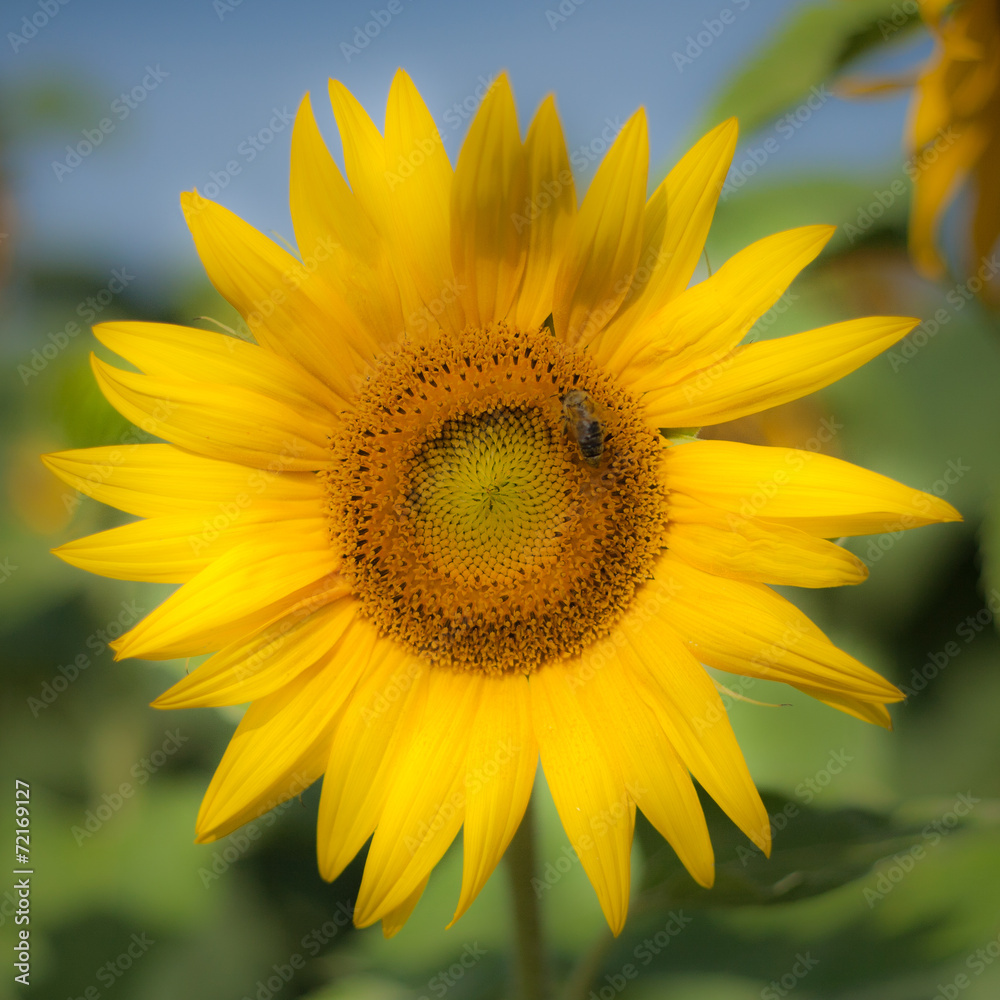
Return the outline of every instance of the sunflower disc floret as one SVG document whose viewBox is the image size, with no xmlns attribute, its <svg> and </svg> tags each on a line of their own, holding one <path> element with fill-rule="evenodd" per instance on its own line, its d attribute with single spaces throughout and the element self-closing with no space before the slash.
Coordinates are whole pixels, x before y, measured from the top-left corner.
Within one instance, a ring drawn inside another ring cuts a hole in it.
<svg viewBox="0 0 1000 1000">
<path fill-rule="evenodd" d="M 460 340 L 403 346 L 385 359 L 360 396 L 356 411 L 333 445 L 337 461 L 327 477 L 331 529 L 345 553 L 345 569 L 365 610 L 382 631 L 438 663 L 487 671 L 529 672 L 547 661 L 572 656 L 606 633 L 627 609 L 636 587 L 648 578 L 665 533 L 664 498 L 656 472 L 662 445 L 641 418 L 637 401 L 579 352 L 558 342 L 545 327 L 530 333 L 498 325 L 467 332 Z M 559 401 L 573 388 L 587 392 L 601 416 L 606 448 L 597 467 L 584 460 Z"/>
</svg>

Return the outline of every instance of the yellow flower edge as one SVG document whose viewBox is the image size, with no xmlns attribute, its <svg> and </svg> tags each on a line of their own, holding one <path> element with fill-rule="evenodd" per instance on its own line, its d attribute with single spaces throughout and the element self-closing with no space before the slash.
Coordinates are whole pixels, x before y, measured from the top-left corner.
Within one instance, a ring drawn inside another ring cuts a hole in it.
<svg viewBox="0 0 1000 1000">
<path fill-rule="evenodd" d="M 845 96 L 879 96 L 913 86 L 905 144 L 908 156 L 903 168 L 915 186 L 909 214 L 909 250 L 915 266 L 926 278 L 941 278 L 947 270 L 939 232 L 944 217 L 965 185 L 969 190 L 970 223 L 957 270 L 968 276 L 967 289 L 993 303 L 1000 302 L 994 278 L 1000 265 L 994 252 L 1000 233 L 1000 197 L 996 178 L 1000 175 L 1000 10 L 994 0 L 920 0 L 919 13 L 934 41 L 934 50 L 918 71 L 871 79 L 851 77 L 840 81 L 838 89 Z"/>
<path fill-rule="evenodd" d="M 910 141 L 917 175 L 910 219 L 910 246 L 915 262 L 926 275 L 936 277 L 944 273 L 944 262 L 935 242 L 936 229 L 963 182 L 970 181 L 973 189 L 973 211 L 964 264 L 975 274 L 985 295 L 1000 302 L 987 280 L 998 270 L 991 255 L 1000 234 L 1000 196 L 997 191 L 1000 174 L 1000 8 L 991 0 L 969 0 L 953 7 L 938 0 L 924 0 L 920 12 L 936 42 L 935 51 L 916 84 L 910 112 Z M 981 266 L 991 265 L 985 273 Z"/>
<path fill-rule="evenodd" d="M 249 704 L 207 791 L 196 824 L 200 843 L 220 838 L 323 777 L 317 836 L 320 873 L 332 881 L 371 838 L 354 922 L 398 932 L 461 827 L 464 852 L 458 920 L 486 882 L 522 820 L 540 760 L 563 825 L 615 935 L 626 921 L 635 808 L 641 809 L 701 885 L 712 886 L 715 861 L 694 778 L 762 851 L 770 851 L 769 822 L 707 667 L 782 682 L 855 717 L 887 727 L 899 690 L 839 648 L 768 584 L 820 587 L 862 582 L 866 566 L 829 539 L 961 519 L 945 501 L 818 452 L 713 441 L 673 442 L 661 429 L 717 424 L 808 394 L 850 372 L 905 335 L 917 321 L 893 316 L 850 320 L 778 340 L 740 345 L 746 333 L 828 241 L 833 227 L 812 225 L 762 238 L 689 288 L 737 140 L 736 120 L 725 121 L 692 147 L 647 199 L 648 139 L 641 109 L 622 128 L 579 205 L 555 102 L 545 99 L 522 141 L 510 85 L 503 74 L 484 98 L 453 170 L 428 109 L 402 69 L 390 89 L 383 134 L 340 82 L 329 89 L 345 152 L 346 182 L 322 141 L 307 95 L 292 136 L 291 206 L 299 259 L 197 192 L 181 196 L 198 252 L 214 286 L 240 312 L 254 340 L 168 324 L 112 322 L 94 328 L 101 342 L 140 371 L 123 371 L 94 358 L 94 373 L 108 400 L 135 425 L 167 442 L 78 449 L 43 459 L 70 486 L 141 519 L 55 549 L 70 564 L 110 577 L 181 584 L 174 594 L 114 644 L 118 657 L 170 658 L 214 654 L 155 701 L 160 708 Z"/>
</svg>

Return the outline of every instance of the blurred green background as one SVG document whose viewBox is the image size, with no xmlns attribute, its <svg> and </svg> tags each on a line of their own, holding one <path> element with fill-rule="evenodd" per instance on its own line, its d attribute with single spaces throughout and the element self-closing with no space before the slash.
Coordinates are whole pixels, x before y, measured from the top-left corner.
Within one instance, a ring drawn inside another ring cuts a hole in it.
<svg viewBox="0 0 1000 1000">
<path fill-rule="evenodd" d="M 590 885 L 575 862 L 543 782 L 536 791 L 543 918 L 556 980 L 573 979 L 579 996 L 732 1000 L 795 996 L 849 1000 L 986 1000 L 1000 995 L 1000 678 L 996 618 L 1000 602 L 1000 322 L 951 279 L 933 285 L 915 275 L 904 250 L 908 194 L 902 154 L 854 140 L 852 120 L 872 123 L 871 113 L 822 89 L 847 62 L 883 67 L 928 51 L 909 4 L 729 5 L 746 24 L 712 35 L 722 4 L 683 4 L 667 16 L 650 5 L 602 6 L 580 1 L 553 23 L 544 5 L 511 7 L 514 29 L 551 48 L 554 71 L 541 75 L 506 37 L 484 52 L 483 73 L 503 67 L 568 100 L 579 82 L 568 65 L 621 69 L 652 56 L 607 42 L 609 27 L 661 52 L 650 78 L 629 77 L 615 94 L 622 103 L 687 104 L 655 141 L 674 150 L 727 114 L 739 114 L 743 136 L 706 250 L 712 266 L 755 239 L 793 225 L 830 221 L 841 228 L 828 249 L 752 333 L 762 339 L 874 312 L 939 318 L 899 347 L 814 397 L 712 433 L 745 441 L 806 446 L 822 428 L 835 429 L 824 450 L 948 498 L 966 521 L 846 543 L 871 566 L 863 586 L 789 595 L 843 647 L 913 694 L 893 711 L 896 731 L 887 733 L 765 682 L 746 690 L 753 699 L 793 704 L 774 709 L 727 698 L 738 737 L 774 817 L 775 857 L 766 863 L 730 825 L 712 812 L 720 875 L 712 894 L 697 890 L 656 835 L 640 823 L 635 846 L 635 908 L 620 939 L 610 940 Z M 315 860 L 316 788 L 216 845 L 192 844 L 200 797 L 239 717 L 239 710 L 157 712 L 147 705 L 185 669 L 185 663 L 114 662 L 106 642 L 162 600 L 170 588 L 100 579 L 61 564 L 49 547 L 120 522 L 124 517 L 59 485 L 37 462 L 42 451 L 113 443 L 136 433 L 103 402 L 89 371 L 92 316 L 190 323 L 197 317 L 234 318 L 199 271 L 192 248 L 179 266 L 172 246 L 148 254 L 132 276 L 128 227 L 100 231 L 101 252 L 88 253 L 77 218 L 68 250 L 44 234 L 60 230 L 45 211 L 46 190 L 34 173 L 93 121 L 95 102 L 58 49 L 75 8 L 69 6 L 30 51 L 54 53 L 5 76 L 0 118 L 6 175 L 0 230 L 2 337 L 0 571 L 5 691 L 0 729 L 5 790 L 19 778 L 31 784 L 32 986 L 19 989 L 5 967 L 0 996 L 131 999 L 511 997 L 511 902 L 501 869 L 457 927 L 446 932 L 461 881 L 461 847 L 449 851 L 407 927 L 391 942 L 345 921 L 360 882 L 361 858 L 330 886 L 318 877 Z M 358 86 L 389 87 L 385 64 L 429 61 L 422 38 L 479 39 L 487 17 L 452 5 L 424 13 L 415 4 L 366 67 Z M 368 13 L 360 8 L 324 29 L 329 66 L 308 80 L 314 90 L 345 65 L 337 46 Z M 204 4 L 207 21 L 244 18 L 242 30 L 268 34 L 270 14 Z M 150 26 L 105 15 L 89 31 L 150 41 Z M 184 105 L 193 130 L 211 130 L 226 108 L 208 99 Z M 570 146 L 604 126 L 570 101 Z M 87 187 L 57 194 L 84 209 L 84 190 L 109 200 L 96 154 Z M 3 886 L 0 925 L 5 956 L 12 954 L 12 876 Z M 241 51 L 235 36 L 222 34 L 191 43 L 232 61 Z M 893 149 L 904 124 L 899 100 L 878 119 Z M 141 177 L 159 203 L 176 195 L 162 176 Z M 295 7 L 302 38 L 328 15 Z M 287 176 L 287 134 L 272 169 Z M 141 131 L 121 140 L 141 150 L 154 139 Z M 289 46 L 273 45 L 271 61 L 295 61 Z M 267 179 L 262 171 L 242 183 L 241 199 Z M 716 48 L 698 44 L 703 20 Z M 182 130 L 170 142 L 190 158 Z M 825 155 L 833 146 L 852 149 L 851 158 Z M 887 196 L 897 178 L 907 194 Z"/>
</svg>

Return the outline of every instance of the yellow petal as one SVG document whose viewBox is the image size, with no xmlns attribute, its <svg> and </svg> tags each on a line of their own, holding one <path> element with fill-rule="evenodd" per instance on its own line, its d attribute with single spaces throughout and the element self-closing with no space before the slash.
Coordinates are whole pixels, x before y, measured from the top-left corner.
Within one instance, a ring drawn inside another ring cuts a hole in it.
<svg viewBox="0 0 1000 1000">
<path fill-rule="evenodd" d="M 441 328 L 435 315 L 424 305 L 409 269 L 409 263 L 399 251 L 400 237 L 390 192 L 385 140 L 363 107 L 339 81 L 329 80 L 329 94 L 343 145 L 346 172 L 356 199 L 388 250 L 393 274 L 399 291 L 401 312 L 404 327 L 409 335 L 419 338 L 438 333 Z"/>
<path fill-rule="evenodd" d="M 111 322 L 95 325 L 93 332 L 99 341 L 148 375 L 211 382 L 240 387 L 268 396 L 306 414 L 314 421 L 338 422 L 342 404 L 331 390 L 297 364 L 256 345 L 221 333 L 162 323 L 134 322 Z"/>
<path fill-rule="evenodd" d="M 217 839 L 298 791 L 280 792 L 289 788 L 295 771 L 314 773 L 317 760 L 324 763 L 332 737 L 335 717 L 366 669 L 377 636 L 373 627 L 359 620 L 325 660 L 310 668 L 285 687 L 252 703 L 233 737 L 205 795 L 196 824 L 199 843 Z"/>
<path fill-rule="evenodd" d="M 844 548 L 795 528 L 772 522 L 770 523 L 698 504 L 691 507 L 673 507 L 668 532 L 668 546 L 673 553 L 691 565 L 708 573 L 746 581 L 815 588 L 861 583 L 868 577 L 868 570 L 863 562 Z"/>
<path fill-rule="evenodd" d="M 230 515 L 234 510 L 255 510 L 272 502 L 285 506 L 293 505 L 300 514 L 309 514 L 322 499 L 322 484 L 313 473 L 275 473 L 192 454 L 167 444 L 144 444 L 130 443 L 61 452 L 42 456 L 42 460 L 49 469 L 76 490 L 119 509 L 141 517 L 151 517 L 189 512 L 205 515 Z"/>
<path fill-rule="evenodd" d="M 127 372 L 106 364 L 92 354 L 92 366 L 99 386 L 107 399 L 122 415 L 148 433 L 160 436 L 177 445 L 211 457 L 273 471 L 311 471 L 332 465 L 329 447 L 331 425 L 318 422 L 278 401 L 243 388 L 184 379 L 155 377 Z"/>
<path fill-rule="evenodd" d="M 524 148 L 527 174 L 527 194 L 521 206 L 517 206 L 514 216 L 515 228 L 527 238 L 527 256 L 523 281 L 516 300 L 513 323 L 519 329 L 538 328 L 551 312 L 556 275 L 562 258 L 564 245 L 572 228 L 577 208 L 575 188 L 566 145 L 553 98 L 549 95 L 541 105 L 529 129 Z"/>
<path fill-rule="evenodd" d="M 700 258 L 735 148 L 738 132 L 737 119 L 730 118 L 710 131 L 684 155 L 657 188 L 645 207 L 643 225 L 643 246 L 638 265 L 650 272 L 645 281 L 639 281 L 642 271 L 637 276 L 637 287 L 630 291 L 618 315 L 594 345 L 599 363 L 608 364 L 618 345 L 627 343 L 629 332 L 685 289 Z"/>
<path fill-rule="evenodd" d="M 700 258 L 738 138 L 738 123 L 734 117 L 717 125 L 687 152 L 662 182 L 666 198 L 666 224 L 661 251 L 662 263 L 644 296 L 654 308 L 661 302 L 679 294 L 688 284 Z"/>
<path fill-rule="evenodd" d="M 685 639 L 696 656 L 706 665 L 747 676 L 793 684 L 801 683 L 862 701 L 891 702 L 904 697 L 894 686 L 832 643 L 795 607 L 765 586 L 707 575 L 668 553 L 657 567 L 657 577 L 671 597 L 662 612 L 663 619 Z"/>
<path fill-rule="evenodd" d="M 401 930 L 419 901 L 431 875 L 428 874 L 408 899 L 398 907 L 385 914 L 382 918 L 382 929 L 384 938 L 391 939 Z"/>
<path fill-rule="evenodd" d="M 293 798 L 301 795 L 322 776 L 329 737 L 325 736 L 310 744 L 304 745 L 299 755 L 283 769 L 269 772 L 269 784 L 259 782 L 244 787 L 243 791 L 252 791 L 252 795 L 245 795 L 227 812 L 215 811 L 218 818 L 213 827 L 197 821 L 195 843 L 210 843 L 220 839 L 273 810 L 280 810 L 274 814 L 279 815 L 282 804 Z M 258 714 L 263 702 L 257 702 L 257 711 L 251 706 L 234 735 L 234 739 L 260 727 L 263 714 Z M 213 779 L 202 805 L 203 811 L 209 794 L 216 797 Z M 227 800 L 221 800 L 223 805 L 228 805 Z M 277 691 L 275 699 L 283 693 Z"/>
<path fill-rule="evenodd" d="M 512 304 L 524 271 L 526 251 L 526 241 L 517 225 L 515 216 L 524 199 L 526 190 L 526 169 L 513 96 L 506 74 L 502 74 L 488 91 L 471 125 L 459 156 L 451 189 L 451 256 L 456 280 L 461 288 L 466 318 L 470 324 L 481 327 L 505 318 Z"/>
<path fill-rule="evenodd" d="M 884 704 L 875 702 L 867 702 L 847 696 L 833 693 L 824 689 L 799 683 L 791 685 L 801 692 L 827 705 L 854 717 L 889 730 L 893 728 L 891 718 L 887 708 Z"/>
<path fill-rule="evenodd" d="M 717 441 L 698 441 L 665 450 L 661 472 L 668 486 L 707 505 L 749 517 L 780 521 L 821 537 L 834 538 L 849 535 L 901 530 L 942 521 L 961 520 L 961 515 L 943 499 L 905 486 L 892 479 L 818 452 Z"/>
<path fill-rule="evenodd" d="M 474 723 L 466 764 L 465 786 L 467 795 L 463 845 L 463 880 L 460 900 L 449 927 L 463 914 L 485 884 L 510 842 L 521 822 L 531 794 L 538 758 L 538 748 L 531 719 L 529 683 L 525 677 L 517 675 L 490 677 Z"/>
<path fill-rule="evenodd" d="M 389 190 L 386 180 L 386 159 L 385 144 L 382 136 L 365 109 L 341 82 L 330 79 L 329 84 L 329 95 L 343 146 L 346 173 L 355 197 L 376 230 L 384 239 L 390 237 L 394 228 L 390 209 Z"/>
<path fill-rule="evenodd" d="M 571 345 L 589 342 L 609 321 L 626 295 L 639 256 L 648 167 L 648 138 L 645 114 L 640 108 L 628 121 L 595 174 L 574 222 L 555 283 L 553 307 L 553 319 L 556 335 Z"/>
<path fill-rule="evenodd" d="M 357 342 L 367 341 L 370 350 L 392 343 L 400 337 L 403 327 L 400 299 L 390 260 L 388 245 L 347 185 L 321 136 L 313 114 L 310 97 L 305 95 L 293 126 L 290 185 L 291 212 L 297 241 L 305 263 L 314 261 L 324 281 L 332 286 L 348 307 L 351 315 L 350 336 Z"/>
<path fill-rule="evenodd" d="M 531 675 L 529 686 L 532 697 L 532 710 L 543 770 L 572 849 L 581 862 L 596 892 L 603 912 L 613 934 L 618 935 L 623 928 L 628 908 L 630 881 L 630 853 L 634 824 L 634 807 L 617 761 L 609 759 L 579 703 L 572 686 L 573 674 L 561 665 L 551 664 Z"/>
<path fill-rule="evenodd" d="M 674 749 L 697 780 L 741 830 L 767 855 L 770 851 L 770 821 L 741 753 L 719 694 L 708 675 L 671 628 L 654 618 L 640 628 L 626 631 L 627 644 L 621 647 L 621 656 L 630 672 L 637 678 L 639 694 L 656 716 Z M 661 616 L 671 600 L 670 591 L 662 586 L 658 578 L 645 586 L 654 600 Z"/>
<path fill-rule="evenodd" d="M 944 272 L 943 258 L 935 246 L 936 228 L 945 210 L 955 196 L 989 141 L 989 131 L 976 123 L 967 123 L 960 129 L 956 129 L 954 141 L 941 152 L 932 148 L 922 158 L 920 152 L 916 154 L 920 172 L 915 186 L 908 227 L 910 249 L 917 267 L 928 277 L 940 277 Z"/>
<path fill-rule="evenodd" d="M 336 572 L 339 567 L 339 558 L 330 547 L 326 530 L 303 533 L 296 526 L 277 527 L 253 542 L 245 542 L 233 547 L 179 589 L 132 629 L 113 644 L 118 658 L 135 657 L 162 659 L 213 652 L 269 619 L 265 610 L 271 605 L 293 597 L 300 589 Z"/>
<path fill-rule="evenodd" d="M 366 371 L 366 363 L 348 338 L 349 330 L 341 327 L 338 317 L 344 313 L 343 305 L 317 272 L 310 273 L 297 259 L 234 214 L 195 193 L 185 191 L 180 200 L 199 255 L 213 286 L 240 312 L 257 342 L 275 353 L 294 360 L 333 390 L 346 403 L 354 393 L 352 375 L 360 377 Z"/>
<path fill-rule="evenodd" d="M 320 533 L 329 522 L 319 509 L 313 519 L 289 519 L 288 512 L 277 505 L 268 508 L 245 512 L 234 508 L 232 515 L 222 514 L 211 520 L 199 514 L 158 517 L 128 524 L 67 543 L 51 551 L 70 565 L 116 579 L 171 583 L 185 583 L 235 545 L 252 542 L 275 530 L 293 530 L 296 538 L 300 531 Z"/>
<path fill-rule="evenodd" d="M 450 226 L 452 170 L 441 136 L 424 102 L 407 74 L 401 69 L 396 73 L 390 90 L 386 113 L 384 177 L 387 182 L 399 250 L 431 319 L 440 323 L 454 333 L 461 333 L 466 323 L 460 295 L 465 290 L 456 279 L 451 260 L 451 231 Z"/>
<path fill-rule="evenodd" d="M 798 273 L 817 256 L 836 230 L 834 226 L 808 226 L 775 234 L 758 241 L 732 257 L 711 277 L 679 294 L 635 328 L 628 346 L 635 351 L 628 363 L 622 365 L 620 379 L 636 393 L 680 380 L 688 370 L 710 364 L 735 348 L 756 322 L 785 292 Z M 623 358 L 624 351 L 616 353 L 616 362 Z"/>
<path fill-rule="evenodd" d="M 331 651 L 355 618 L 359 606 L 353 595 L 347 594 L 331 600 L 332 595 L 325 594 L 312 605 L 298 607 L 248 637 L 229 644 L 175 684 L 152 703 L 154 708 L 169 709 L 243 704 L 268 695 L 292 680 Z"/>
<path fill-rule="evenodd" d="M 322 877 L 329 881 L 335 879 L 351 861 L 375 830 L 396 775 L 399 756 L 408 747 L 421 718 L 427 691 L 428 671 L 426 662 L 384 639 L 376 648 L 375 661 L 344 709 L 331 748 L 320 802 L 317 841 L 319 866 Z"/>
<path fill-rule="evenodd" d="M 783 338 L 755 343 L 735 350 L 711 367 L 693 373 L 681 383 L 651 390 L 644 398 L 649 421 L 661 427 L 705 426 L 731 420 L 770 408 L 811 393 L 839 379 L 871 359 L 907 334 L 919 321 L 914 319 L 893 317 L 869 317 L 839 323 Z"/>
<path fill-rule="evenodd" d="M 465 813 L 465 764 L 474 720 L 488 684 L 487 677 L 467 672 L 431 671 L 422 721 L 409 746 L 400 754 L 388 796 L 372 841 L 355 909 L 355 925 L 366 927 L 406 902 L 447 850 L 462 824 Z"/>
<path fill-rule="evenodd" d="M 601 648 L 600 667 L 586 658 L 572 670 L 575 690 L 582 708 L 599 740 L 605 744 L 607 754 L 618 762 L 631 798 L 674 849 L 693 877 L 703 886 L 710 887 L 714 880 L 714 855 L 704 814 L 690 777 L 654 714 L 639 695 L 635 676 L 626 668 L 616 650 Z"/>
</svg>

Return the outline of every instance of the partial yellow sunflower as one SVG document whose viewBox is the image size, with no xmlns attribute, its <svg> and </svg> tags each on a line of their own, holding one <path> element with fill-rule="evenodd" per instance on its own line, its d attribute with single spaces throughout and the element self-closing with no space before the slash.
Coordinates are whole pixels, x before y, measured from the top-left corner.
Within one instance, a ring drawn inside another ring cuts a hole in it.
<svg viewBox="0 0 1000 1000">
<path fill-rule="evenodd" d="M 973 209 L 964 265 L 972 274 L 989 258 L 1000 234 L 1000 4 L 995 0 L 964 0 L 956 4 L 945 0 L 922 0 L 919 11 L 935 40 L 935 50 L 917 82 L 911 107 L 909 143 L 914 165 L 915 187 L 909 230 L 910 249 L 916 264 L 926 274 L 935 278 L 944 273 L 944 260 L 936 244 L 936 229 L 963 182 L 970 181 Z"/>
<path fill-rule="evenodd" d="M 771 235 L 736 255 L 705 282 L 689 287 L 735 145 L 736 121 L 725 121 L 694 146 L 647 199 L 648 130 L 640 109 L 621 131 L 579 204 L 553 99 L 543 102 L 522 142 L 509 82 L 502 76 L 484 99 L 453 170 L 432 118 L 409 77 L 400 70 L 390 89 L 384 135 L 340 82 L 329 88 L 344 148 L 348 186 L 323 143 L 306 97 L 292 137 L 291 208 L 301 260 L 195 192 L 182 197 L 197 249 L 214 285 L 243 316 L 257 343 L 187 326 L 117 322 L 95 327 L 97 338 L 143 373 L 93 363 L 107 399 L 136 425 L 168 442 L 84 449 L 47 456 L 47 465 L 73 487 L 144 519 L 60 547 L 67 562 L 112 577 L 183 585 L 115 645 L 119 657 L 210 657 L 154 702 L 164 708 L 250 704 L 209 787 L 196 823 L 199 842 L 218 839 L 324 776 L 318 823 L 319 870 L 333 880 L 372 837 L 354 920 L 394 934 L 412 912 L 433 868 L 463 826 L 464 873 L 456 920 L 473 901 L 509 844 L 527 806 L 539 758 L 568 837 L 616 934 L 625 922 L 635 807 L 641 808 L 701 885 L 713 884 L 713 851 L 692 776 L 761 850 L 769 850 L 769 821 L 705 667 L 784 682 L 849 714 L 886 726 L 900 691 L 843 651 L 766 583 L 817 587 L 861 582 L 865 565 L 829 538 L 959 519 L 946 502 L 817 452 L 713 441 L 678 443 L 660 430 L 719 423 L 807 394 L 861 365 L 912 329 L 913 318 L 858 318 L 779 340 L 739 346 L 745 334 L 829 240 L 833 227 L 811 226 Z"/>
<path fill-rule="evenodd" d="M 998 269 L 990 260 L 1000 232 L 1000 5 L 994 0 L 919 0 L 919 13 L 935 41 L 934 50 L 918 74 L 871 80 L 850 78 L 842 81 L 838 89 L 846 96 L 865 96 L 895 92 L 905 85 L 914 87 L 908 123 L 906 174 L 915 182 L 909 222 L 909 248 L 915 265 L 926 277 L 939 278 L 946 271 L 938 230 L 944 215 L 965 184 L 969 186 L 971 221 L 960 266 L 979 283 L 972 291 L 1000 301 L 1000 294 L 991 283 Z M 894 30 L 886 20 L 882 33 Z"/>
</svg>

